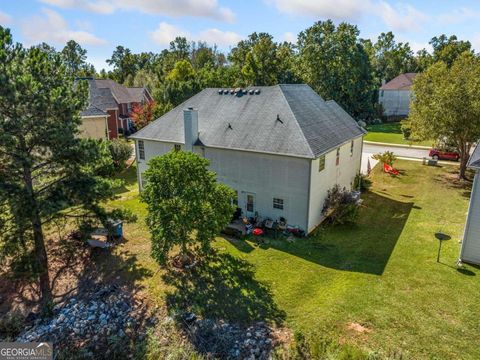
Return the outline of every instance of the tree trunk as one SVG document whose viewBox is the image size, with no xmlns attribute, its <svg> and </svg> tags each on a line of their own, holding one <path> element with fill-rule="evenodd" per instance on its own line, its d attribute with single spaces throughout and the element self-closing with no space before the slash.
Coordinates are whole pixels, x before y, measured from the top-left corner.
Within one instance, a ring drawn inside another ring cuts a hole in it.
<svg viewBox="0 0 480 360">
<path fill-rule="evenodd" d="M 48 270 L 48 259 L 45 244 L 40 214 L 37 201 L 35 197 L 32 180 L 31 169 L 28 165 L 24 164 L 24 180 L 28 194 L 28 198 L 30 206 L 30 220 L 33 232 L 34 242 L 36 269 L 39 273 L 39 277 L 41 294 L 41 303 L 43 311 L 47 310 L 52 302 L 52 295 Z"/>
<path fill-rule="evenodd" d="M 461 179 L 466 179 L 466 174 L 467 164 L 470 154 L 469 155 L 470 147 L 467 143 L 462 143 L 460 146 L 460 166 L 458 178 Z"/>
</svg>

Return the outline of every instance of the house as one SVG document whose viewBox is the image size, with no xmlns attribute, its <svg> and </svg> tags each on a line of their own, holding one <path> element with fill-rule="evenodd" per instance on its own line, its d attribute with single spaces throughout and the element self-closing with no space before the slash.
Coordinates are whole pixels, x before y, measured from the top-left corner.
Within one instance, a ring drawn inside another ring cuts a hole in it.
<svg viewBox="0 0 480 360">
<path fill-rule="evenodd" d="M 350 190 L 360 169 L 364 130 L 334 101 L 325 101 L 307 85 L 277 85 L 244 89 L 229 89 L 207 88 L 129 137 L 135 140 L 138 177 L 140 189 L 145 185 L 143 173 L 148 168 L 148 160 L 172 150 L 192 151 L 210 160 L 210 167 L 217 175 L 218 181 L 226 184 L 236 191 L 237 195 L 234 201 L 246 216 L 258 215 L 276 220 L 283 216 L 289 225 L 311 232 L 322 220 L 322 209 L 328 190 L 337 184 Z"/>
<path fill-rule="evenodd" d="M 129 131 L 131 127 L 130 113 L 135 105 L 153 101 L 152 97 L 146 88 L 140 87 L 126 87 L 110 79 L 81 78 L 88 81 L 89 93 L 89 106 L 80 114 L 82 118 L 81 132 L 82 136 L 95 138 L 108 139 L 116 138 L 121 134 Z"/>
<path fill-rule="evenodd" d="M 405 73 L 399 75 L 390 81 L 381 86 L 379 92 L 379 103 L 383 106 L 383 116 L 403 118 L 408 116 L 409 112 L 411 89 L 416 73 Z"/>
<path fill-rule="evenodd" d="M 475 175 L 472 188 L 464 233 L 461 247 L 459 261 L 480 265 L 480 147 L 478 144 L 467 163 L 468 167 L 475 170 Z"/>
</svg>

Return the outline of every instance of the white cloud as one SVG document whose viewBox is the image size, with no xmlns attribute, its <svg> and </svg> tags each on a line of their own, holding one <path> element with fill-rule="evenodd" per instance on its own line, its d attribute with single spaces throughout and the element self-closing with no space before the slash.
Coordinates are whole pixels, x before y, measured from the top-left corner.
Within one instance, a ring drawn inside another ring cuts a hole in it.
<svg viewBox="0 0 480 360">
<path fill-rule="evenodd" d="M 58 44 L 64 44 L 68 41 L 73 39 L 82 45 L 102 45 L 107 43 L 104 39 L 99 38 L 90 32 L 79 30 L 75 30 L 69 29 L 67 22 L 56 12 L 50 9 L 42 9 L 43 16 L 36 15 L 21 22 L 21 29 L 27 43 L 32 44 L 43 42 Z"/>
<path fill-rule="evenodd" d="M 280 12 L 291 14 L 308 16 L 313 17 L 319 17 L 330 18 L 339 20 L 355 18 L 363 12 L 365 8 L 365 2 L 353 0 L 338 0 L 334 1 L 328 0 L 270 0 L 270 2 L 274 4 Z"/>
<path fill-rule="evenodd" d="M 296 44 L 297 40 L 297 36 L 293 33 L 291 32 L 285 32 L 283 35 L 283 40 L 289 42 L 293 44 Z"/>
<path fill-rule="evenodd" d="M 235 32 L 227 31 L 222 31 L 218 29 L 212 28 L 213 29 L 208 29 L 201 32 L 196 36 L 197 40 L 205 41 L 209 44 L 213 44 L 223 46 L 234 45 L 244 38 Z"/>
<path fill-rule="evenodd" d="M 160 45 L 167 45 L 178 36 L 189 38 L 192 36 L 189 33 L 176 26 L 169 24 L 165 22 L 161 22 L 156 30 L 150 33 L 152 40 L 156 43 Z"/>
<path fill-rule="evenodd" d="M 428 20 L 428 16 L 423 13 L 412 6 L 408 4 L 399 4 L 394 7 L 382 0 L 375 8 L 377 13 L 382 19 L 387 26 L 396 31 L 405 32 L 412 31 L 419 31 L 424 23 Z"/>
<path fill-rule="evenodd" d="M 282 13 L 327 19 L 328 18 L 341 21 L 356 21 L 363 17 L 368 16 L 380 18 L 392 30 L 407 32 L 420 30 L 422 24 L 429 19 L 428 17 L 410 4 L 403 3 L 399 3 L 394 6 L 382 0 L 365 0 L 363 1 L 353 0 L 265 0 L 272 4 Z M 375 21 L 373 18 L 368 21 Z"/>
<path fill-rule="evenodd" d="M 12 20 L 11 16 L 1 11 L 0 12 L 0 25 L 7 25 L 11 23 L 12 21 Z"/>
<path fill-rule="evenodd" d="M 204 41 L 210 44 L 214 44 L 222 46 L 234 45 L 244 38 L 235 32 L 228 31 L 224 31 L 214 28 L 203 30 L 197 34 L 193 34 L 177 26 L 162 21 L 156 29 L 149 34 L 154 42 L 160 45 L 167 45 L 178 36 L 186 37 L 189 40 L 200 41 Z"/>
<path fill-rule="evenodd" d="M 103 0 L 99 1 L 89 0 L 39 0 L 44 3 L 64 8 L 74 8 L 97 13 L 108 14 L 118 10 L 139 11 L 150 14 L 165 15 L 178 17 L 185 16 L 204 17 L 227 22 L 233 22 L 235 19 L 235 15 L 231 9 L 219 5 L 217 0 L 177 0 L 173 1 L 169 0 Z"/>
<path fill-rule="evenodd" d="M 476 20 L 480 19 L 480 11 L 476 11 L 465 7 L 461 7 L 448 13 L 440 14 L 438 17 L 439 22 L 446 24 L 456 24 L 461 23 L 472 20 Z"/>
</svg>

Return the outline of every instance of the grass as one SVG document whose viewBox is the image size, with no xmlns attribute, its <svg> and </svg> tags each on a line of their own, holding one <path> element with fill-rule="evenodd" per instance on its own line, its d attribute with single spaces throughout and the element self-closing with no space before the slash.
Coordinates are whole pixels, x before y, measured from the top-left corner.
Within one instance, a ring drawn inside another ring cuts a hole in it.
<svg viewBox="0 0 480 360">
<path fill-rule="evenodd" d="M 429 140 L 423 141 L 418 141 L 408 140 L 404 139 L 401 129 L 401 125 L 400 122 L 395 122 L 391 123 L 387 123 L 375 125 L 368 125 L 367 128 L 368 134 L 363 138 L 367 141 L 388 143 L 395 144 L 411 145 L 428 146 L 432 146 L 433 141 Z"/>
<path fill-rule="evenodd" d="M 462 235 L 468 203 L 469 185 L 454 182 L 454 167 L 426 167 L 417 162 L 399 161 L 395 165 L 402 173 L 397 177 L 390 177 L 375 168 L 371 176 L 373 183 L 370 191 L 362 195 L 364 200 L 357 225 L 326 229 L 313 236 L 290 243 L 283 240 L 267 239 L 265 243 L 217 238 L 214 245 L 220 253 L 209 263 L 199 266 L 192 272 L 178 275 L 167 273 L 154 263 L 149 254 L 149 234 L 143 222 L 145 207 L 138 201 L 138 189 L 134 179 L 134 167 L 125 176 L 129 180 L 124 190 L 111 205 L 131 208 L 139 217 L 139 222 L 125 225 L 126 242 L 115 249 L 115 258 L 124 258 L 125 262 L 110 262 L 104 258 L 104 266 L 114 276 L 122 276 L 142 286 L 152 302 L 171 311 L 190 310 L 198 314 L 243 322 L 264 319 L 282 324 L 307 334 L 330 334 L 341 342 L 358 346 L 367 351 L 375 351 L 382 355 L 406 359 L 480 359 L 480 302 L 477 297 L 480 292 L 480 269 L 468 265 L 460 272 L 455 265 L 459 252 L 459 240 Z M 452 237 L 443 244 L 440 263 L 436 262 L 438 242 L 433 235 L 440 230 Z M 358 324 L 364 327 L 364 331 L 351 330 Z"/>
</svg>

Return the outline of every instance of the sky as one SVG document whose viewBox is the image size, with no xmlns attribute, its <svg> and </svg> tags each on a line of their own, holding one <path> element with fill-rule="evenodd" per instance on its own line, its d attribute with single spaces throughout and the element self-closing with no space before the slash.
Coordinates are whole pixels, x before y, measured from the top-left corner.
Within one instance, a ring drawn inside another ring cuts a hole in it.
<svg viewBox="0 0 480 360">
<path fill-rule="evenodd" d="M 117 45 L 128 47 L 134 52 L 150 51 L 157 52 L 168 47 L 169 42 L 177 36 L 184 36 L 191 40 L 200 40 L 217 45 L 219 49 L 226 51 L 253 32 L 267 32 L 273 35 L 276 41 L 296 41 L 297 34 L 319 20 L 333 19 L 335 23 L 345 21 L 357 25 L 362 38 L 374 39 L 382 32 L 393 31 L 398 41 L 409 42 L 414 51 L 424 48 L 430 49 L 428 42 L 433 37 L 444 33 L 448 35 L 455 34 L 461 39 L 470 41 L 475 49 L 480 52 L 480 0 L 459 0 L 455 1 L 439 0 L 410 1 L 380 0 L 217 0 L 0 0 L 0 25 L 11 29 L 15 40 L 27 46 L 45 42 L 60 49 L 72 38 L 88 51 L 88 61 L 94 64 L 97 69 L 109 68 L 105 61 L 110 56 Z"/>
</svg>

